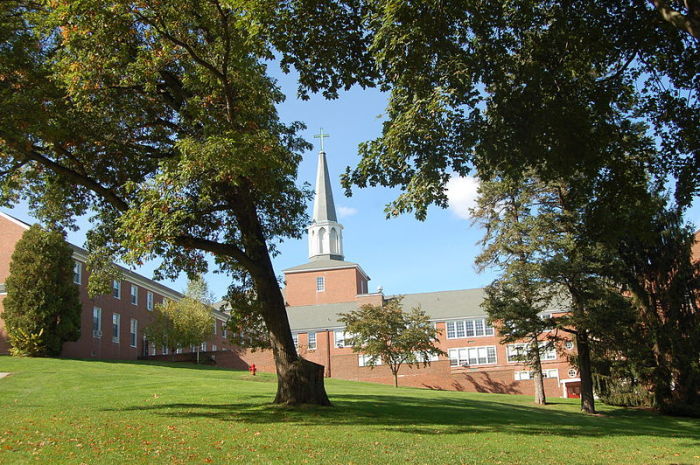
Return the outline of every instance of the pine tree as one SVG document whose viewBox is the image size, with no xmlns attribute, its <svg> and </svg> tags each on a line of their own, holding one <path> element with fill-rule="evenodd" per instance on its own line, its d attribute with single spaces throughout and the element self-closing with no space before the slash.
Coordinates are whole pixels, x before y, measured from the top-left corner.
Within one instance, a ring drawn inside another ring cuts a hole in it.
<svg viewBox="0 0 700 465">
<path fill-rule="evenodd" d="M 10 272 L 6 282 L 7 296 L 4 302 L 4 317 L 13 355 L 46 356 L 59 356 L 64 342 L 77 340 L 80 336 L 80 323 L 81 307 L 78 288 L 73 281 L 73 273 L 74 263 L 70 246 L 65 242 L 63 234 L 57 231 L 47 231 L 35 224 L 26 231 L 16 245 L 10 265 Z"/>
</svg>

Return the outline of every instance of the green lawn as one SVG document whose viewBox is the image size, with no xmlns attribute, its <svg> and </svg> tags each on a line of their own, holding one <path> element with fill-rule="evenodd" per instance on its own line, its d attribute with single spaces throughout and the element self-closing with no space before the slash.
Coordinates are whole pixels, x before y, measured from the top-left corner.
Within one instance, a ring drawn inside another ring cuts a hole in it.
<svg viewBox="0 0 700 465">
<path fill-rule="evenodd" d="M 534 406 L 530 397 L 433 391 L 330 380 L 326 383 L 334 408 L 285 409 L 269 405 L 275 390 L 274 377 L 192 366 L 0 357 L 0 372 L 14 373 L 0 381 L 0 464 L 40 463 L 93 464 L 315 463 L 332 464 L 532 464 L 700 464 L 700 420 L 663 417 L 648 412 L 601 406 L 602 416 L 580 415 L 575 401 L 552 399 L 555 403 L 542 408 Z"/>
</svg>

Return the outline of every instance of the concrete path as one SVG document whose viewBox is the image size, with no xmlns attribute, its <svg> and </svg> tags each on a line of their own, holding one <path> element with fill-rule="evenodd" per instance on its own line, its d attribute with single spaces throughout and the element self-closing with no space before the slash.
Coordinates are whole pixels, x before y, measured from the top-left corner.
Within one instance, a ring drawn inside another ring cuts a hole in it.
<svg viewBox="0 0 700 465">
<path fill-rule="evenodd" d="M 10 375 L 11 373 L 4 372 L 0 372 L 0 379 L 1 379 L 5 377 Z"/>
</svg>

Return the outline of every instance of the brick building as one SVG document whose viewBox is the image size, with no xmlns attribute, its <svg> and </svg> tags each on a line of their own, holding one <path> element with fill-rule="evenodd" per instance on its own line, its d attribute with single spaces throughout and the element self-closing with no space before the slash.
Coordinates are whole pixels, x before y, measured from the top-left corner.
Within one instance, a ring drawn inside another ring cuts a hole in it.
<svg viewBox="0 0 700 465">
<path fill-rule="evenodd" d="M 305 358 L 325 366 L 326 376 L 351 380 L 394 383 L 388 367 L 380 366 L 373 368 L 365 366 L 365 357 L 353 352 L 338 316 L 366 303 L 381 304 L 394 297 L 368 292 L 369 277 L 359 264 L 344 260 L 343 229 L 336 216 L 325 154 L 322 150 L 319 154 L 312 224 L 308 227 L 309 259 L 307 263 L 284 270 L 285 286 L 284 291 L 290 322 L 298 349 Z M 401 385 L 456 390 L 524 394 L 533 394 L 534 388 L 529 369 L 517 361 L 522 346 L 517 344 L 500 345 L 497 332 L 486 323 L 487 316 L 480 305 L 484 298 L 483 289 L 461 290 L 403 295 L 403 308 L 422 307 L 441 332 L 438 345 L 449 356 L 436 358 L 429 367 L 414 368 L 402 367 L 398 379 Z M 572 342 L 566 341 L 542 355 L 546 395 L 576 397 L 581 390 L 577 371 L 568 362 L 567 356 L 575 349 Z M 271 353 L 238 350 L 226 360 L 216 360 L 230 366 L 243 368 L 252 363 L 264 371 L 275 371 Z M 559 309 L 553 308 L 550 313 L 556 313 Z"/>
<path fill-rule="evenodd" d="M 78 341 L 64 343 L 62 356 L 76 358 L 134 360 L 143 355 L 168 354 L 168 348 L 156 347 L 145 339 L 143 330 L 150 323 L 154 306 L 165 299 L 180 300 L 182 294 L 154 281 L 122 267 L 118 267 L 121 273 L 121 279 L 113 281 L 112 294 L 90 298 L 87 291 L 88 273 L 86 269 L 87 251 L 70 243 L 73 249 L 74 267 L 74 283 L 79 286 L 80 298 L 83 309 L 81 316 L 81 335 Z M 4 283 L 9 273 L 9 266 L 16 242 L 30 226 L 0 211 L 0 354 L 8 354 L 9 346 L 2 316 L 3 307 L 2 303 L 6 295 Z M 216 351 L 228 346 L 225 330 L 226 315 L 218 311 L 213 311 L 216 327 L 212 326 L 212 337 L 198 349 L 205 351 Z M 194 352 L 197 348 L 183 348 L 183 352 Z"/>
</svg>

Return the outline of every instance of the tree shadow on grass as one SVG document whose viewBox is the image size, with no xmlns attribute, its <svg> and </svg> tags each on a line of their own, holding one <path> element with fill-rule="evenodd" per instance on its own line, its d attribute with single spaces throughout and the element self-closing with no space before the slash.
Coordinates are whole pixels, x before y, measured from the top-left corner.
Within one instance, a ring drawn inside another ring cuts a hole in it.
<svg viewBox="0 0 700 465">
<path fill-rule="evenodd" d="M 690 447 L 700 446 L 700 421 L 659 416 L 648 412 L 621 409 L 604 416 L 596 417 L 544 407 L 519 405 L 503 401 L 445 398 L 427 399 L 420 396 L 335 394 L 333 398 L 335 408 L 312 407 L 284 408 L 264 403 L 268 399 L 263 396 L 258 400 L 234 404 L 212 403 L 175 403 L 145 406 L 138 406 L 109 410 L 149 412 L 156 415 L 178 418 L 199 417 L 214 421 L 231 421 L 256 424 L 290 422 L 307 426 L 333 426 L 350 425 L 377 426 L 387 430 L 413 434 L 453 434 L 499 432 L 503 433 L 573 437 L 637 436 L 684 439 L 683 445 Z"/>
</svg>

